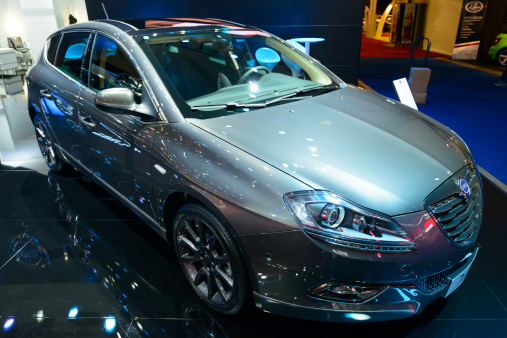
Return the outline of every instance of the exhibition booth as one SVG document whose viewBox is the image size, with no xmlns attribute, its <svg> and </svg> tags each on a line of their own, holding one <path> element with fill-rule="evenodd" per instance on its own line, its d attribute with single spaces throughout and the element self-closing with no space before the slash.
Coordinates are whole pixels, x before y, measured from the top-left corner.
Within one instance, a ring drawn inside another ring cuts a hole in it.
<svg viewBox="0 0 507 338">
<path fill-rule="evenodd" d="M 507 298 L 505 290 L 507 254 L 501 242 L 506 231 L 500 214 L 507 200 L 507 141 L 501 127 L 506 124 L 505 87 L 493 86 L 503 68 L 488 60 L 483 47 L 492 38 L 492 28 L 506 25 L 487 10 L 507 11 L 507 6 L 485 0 L 331 1 L 260 1 L 250 4 L 228 1 L 210 3 L 194 0 L 182 2 L 124 0 L 120 6 L 112 0 L 0 0 L 0 325 L 1 336 L 154 337 L 223 337 L 334 336 L 339 332 L 363 336 L 436 336 L 507 335 Z M 473 29 L 481 32 L 481 41 L 463 53 L 461 41 Z M 435 33 L 443 21 L 435 15 L 439 11 L 454 24 L 452 37 Z M 478 61 L 463 63 L 472 53 Z"/>
</svg>

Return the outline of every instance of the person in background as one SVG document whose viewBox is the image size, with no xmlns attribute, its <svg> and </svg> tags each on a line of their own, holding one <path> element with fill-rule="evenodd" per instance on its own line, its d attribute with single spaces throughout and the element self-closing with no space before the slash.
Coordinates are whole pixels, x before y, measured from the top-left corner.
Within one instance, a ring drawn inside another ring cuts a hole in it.
<svg viewBox="0 0 507 338">
<path fill-rule="evenodd" d="M 78 20 L 71 14 L 69 14 L 69 24 L 73 24 L 78 22 Z"/>
<path fill-rule="evenodd" d="M 496 86 L 506 86 L 507 84 L 507 65 L 506 63 L 506 67 L 504 71 L 501 76 L 501 78 L 499 82 L 495 83 Z"/>
</svg>

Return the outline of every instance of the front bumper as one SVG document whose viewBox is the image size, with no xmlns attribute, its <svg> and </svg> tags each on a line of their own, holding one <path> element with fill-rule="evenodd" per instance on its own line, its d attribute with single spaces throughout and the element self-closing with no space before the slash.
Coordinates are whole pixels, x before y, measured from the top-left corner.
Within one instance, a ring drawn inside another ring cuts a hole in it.
<svg viewBox="0 0 507 338">
<path fill-rule="evenodd" d="M 298 318 L 320 321 L 345 322 L 368 321 L 381 321 L 407 318 L 419 313 L 429 304 L 441 297 L 445 297 L 455 290 L 463 281 L 477 253 L 478 247 L 474 253 L 463 261 L 459 269 L 446 278 L 448 282 L 446 286 L 432 293 L 424 293 L 417 287 L 410 285 L 388 286 L 381 294 L 362 304 L 355 304 L 314 299 L 305 305 L 286 302 L 254 293 L 254 299 L 257 307 L 267 312 Z"/>
<path fill-rule="evenodd" d="M 448 276 L 462 270 L 473 261 L 474 247 L 459 249 L 452 246 L 437 226 L 433 228 L 419 238 L 418 252 L 408 253 L 384 253 L 368 252 L 328 245 L 309 238 L 301 231 L 243 236 L 241 240 L 251 260 L 251 270 L 254 276 L 254 298 L 257 307 L 267 312 L 293 317 L 321 321 L 352 322 L 360 320 L 379 321 L 406 318 L 419 313 L 429 304 L 446 294 Z M 311 295 L 311 291 L 320 285 L 333 282 L 352 285 L 366 285 L 386 288 L 363 303 L 350 303 L 325 299 Z M 409 223 L 415 219 L 424 220 L 427 215 L 426 211 L 402 217 Z"/>
<path fill-rule="evenodd" d="M 427 296 L 420 294 L 418 290 L 413 288 L 398 288 L 394 287 L 388 289 L 378 298 L 378 302 L 372 302 L 365 304 L 351 304 L 318 300 L 313 300 L 304 305 L 287 302 L 277 299 L 264 296 L 254 293 L 254 299 L 257 307 L 267 312 L 290 317 L 318 321 L 341 322 L 370 321 L 382 321 L 406 318 L 414 315 L 418 313 L 428 304 L 439 298 L 439 295 Z M 417 300 L 413 299 L 415 295 L 419 296 Z"/>
</svg>

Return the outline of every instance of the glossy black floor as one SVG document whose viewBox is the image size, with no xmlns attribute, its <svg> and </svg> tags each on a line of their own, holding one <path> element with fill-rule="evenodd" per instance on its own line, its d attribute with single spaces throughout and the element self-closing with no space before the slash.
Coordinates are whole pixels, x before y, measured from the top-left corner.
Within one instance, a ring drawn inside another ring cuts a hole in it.
<svg viewBox="0 0 507 338">
<path fill-rule="evenodd" d="M 114 337 L 292 337 L 383 336 L 436 337 L 507 336 L 507 230 L 503 213 L 507 205 L 507 195 L 488 182 L 484 180 L 485 202 L 484 223 L 479 241 L 482 248 L 464 284 L 448 299 L 441 299 L 414 318 L 384 323 L 359 323 L 354 324 L 324 323 L 290 319 L 262 312 L 254 308 L 234 317 L 222 316 L 206 308 L 187 285 L 170 246 L 132 213 L 95 184 L 73 171 L 60 175 L 49 173 L 41 158 L 14 157 L 21 151 L 32 154 L 29 150 L 15 150 L 20 141 L 36 145 L 27 133 L 13 133 L 14 150 L 4 151 L 4 159 L 0 167 L 0 324 L 0 336 L 85 337 L 109 336 Z M 26 123 L 18 123 L 19 128 L 32 128 Z M 14 109 L 21 106 L 11 102 Z"/>
</svg>

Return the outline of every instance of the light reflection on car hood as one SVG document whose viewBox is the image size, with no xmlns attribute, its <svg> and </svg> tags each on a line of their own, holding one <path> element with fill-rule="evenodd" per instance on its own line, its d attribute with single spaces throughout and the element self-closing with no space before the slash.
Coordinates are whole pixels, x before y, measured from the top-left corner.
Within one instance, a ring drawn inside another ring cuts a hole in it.
<svg viewBox="0 0 507 338">
<path fill-rule="evenodd" d="M 396 215 L 421 210 L 426 196 L 456 171 L 471 161 L 464 145 L 456 139 L 451 130 L 443 126 L 438 127 L 417 113 L 396 102 L 379 95 L 352 87 L 348 87 L 337 91 L 300 101 L 235 115 L 205 120 L 188 119 L 195 125 L 253 155 L 316 189 L 329 190 L 366 207 L 391 215 Z"/>
</svg>

